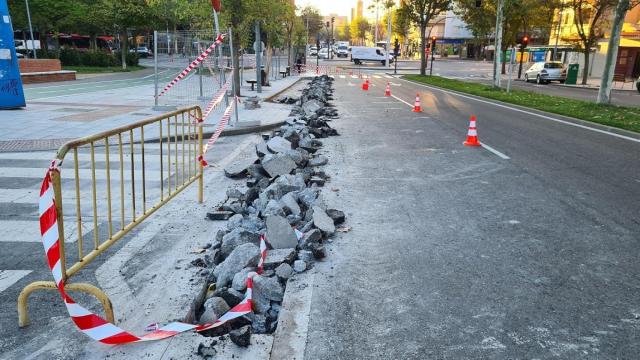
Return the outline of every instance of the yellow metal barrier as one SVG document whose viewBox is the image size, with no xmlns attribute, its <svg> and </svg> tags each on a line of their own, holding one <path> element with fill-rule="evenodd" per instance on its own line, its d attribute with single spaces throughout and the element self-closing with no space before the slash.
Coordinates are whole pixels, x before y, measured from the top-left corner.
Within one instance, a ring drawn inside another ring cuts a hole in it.
<svg viewBox="0 0 640 360">
<path fill-rule="evenodd" d="M 59 233 L 62 271 L 66 290 L 84 292 L 94 296 L 102 303 L 107 321 L 114 323 L 114 316 L 111 302 L 106 294 L 95 286 L 85 283 L 66 284 L 68 278 L 77 273 L 193 182 L 198 181 L 198 202 L 203 202 L 203 168 L 197 158 L 202 153 L 203 143 L 202 127 L 197 125 L 195 120 L 202 117 L 201 107 L 193 106 L 136 122 L 132 124 L 71 141 L 60 147 L 56 157 L 64 163 L 72 161 L 74 170 L 70 177 L 66 171 L 52 172 L 52 181 L 55 195 Z M 57 289 L 54 281 L 36 281 L 26 286 L 19 295 L 18 302 L 19 326 L 23 327 L 29 324 L 27 304 L 29 294 L 38 289 Z M 76 233 L 77 251 L 70 254 L 65 251 L 65 241 L 70 242 L 65 236 L 65 228 Z M 65 224 L 64 209 L 75 208 L 75 221 Z M 65 189 L 75 194 L 71 204 L 63 194 Z M 89 178 L 90 188 L 83 188 L 82 174 Z M 145 136 L 159 139 L 153 144 L 147 143 L 145 148 Z M 97 167 L 99 159 L 104 159 L 104 170 L 100 173 Z M 89 221 L 83 219 L 83 210 L 90 208 L 88 213 Z M 64 161 L 69 152 L 73 152 L 73 159 Z M 86 249 L 84 242 L 91 240 L 91 249 Z M 94 233 L 83 235 L 85 227 Z M 95 152 L 102 149 L 105 153 L 101 156 Z M 79 159 L 88 157 L 88 164 Z M 112 186 L 118 195 L 113 198 Z M 160 169 L 150 169 L 156 165 Z M 67 269 L 67 263 L 73 264 Z"/>
</svg>

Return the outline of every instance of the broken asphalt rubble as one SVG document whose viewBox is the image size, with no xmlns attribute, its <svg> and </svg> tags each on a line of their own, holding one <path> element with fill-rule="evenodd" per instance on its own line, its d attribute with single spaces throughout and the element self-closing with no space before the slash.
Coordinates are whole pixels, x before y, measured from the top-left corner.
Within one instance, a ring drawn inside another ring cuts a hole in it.
<svg viewBox="0 0 640 360">
<path fill-rule="evenodd" d="M 229 333 L 231 340 L 239 346 L 248 346 L 251 334 L 272 333 L 276 328 L 281 305 L 288 279 L 312 267 L 314 261 L 327 256 L 323 245 L 336 230 L 335 226 L 346 220 L 343 211 L 327 208 L 319 189 L 330 179 L 319 167 L 328 163 L 329 159 L 318 153 L 322 146 L 321 138 L 338 135 L 337 131 L 329 126 L 330 121 L 337 118 L 337 110 L 330 105 L 333 79 L 325 75 L 314 78 L 302 92 L 284 125 L 269 135 L 263 135 L 263 141 L 256 145 L 256 155 L 246 159 L 239 160 L 224 169 L 226 177 L 246 181 L 246 186 L 228 189 L 226 200 L 206 216 L 211 220 L 228 220 L 225 227 L 219 230 L 201 261 L 208 268 L 202 270 L 207 277 L 205 288 L 194 302 L 192 321 L 201 323 L 213 321 L 241 301 L 247 286 L 247 274 L 256 271 L 260 256 L 260 236 L 265 235 L 268 247 L 263 274 L 253 276 L 253 312 L 219 327 L 203 332 L 204 336 L 219 336 Z M 200 347 L 198 353 L 205 357 L 216 351 Z"/>
</svg>

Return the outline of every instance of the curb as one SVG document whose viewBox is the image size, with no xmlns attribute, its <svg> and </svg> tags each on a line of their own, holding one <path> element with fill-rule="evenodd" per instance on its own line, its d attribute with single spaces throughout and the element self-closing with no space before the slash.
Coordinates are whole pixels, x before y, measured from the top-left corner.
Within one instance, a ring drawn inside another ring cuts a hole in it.
<svg viewBox="0 0 640 360">
<path fill-rule="evenodd" d="M 561 120 L 586 127 L 590 127 L 594 129 L 632 138 L 640 141 L 640 133 L 596 123 L 563 115 L 557 114 L 523 106 L 492 99 L 466 93 L 429 84 L 425 84 L 415 81 L 399 77 L 399 79 L 418 85 L 430 88 L 442 90 L 473 98 L 484 101 L 491 101 L 506 107 L 512 107 L 519 110 L 528 111 L 539 115 L 553 118 L 554 117 Z"/>
<path fill-rule="evenodd" d="M 287 91 L 292 87 L 302 80 L 307 79 L 309 79 L 309 77 L 305 76 L 304 77 L 300 77 L 295 81 L 288 86 L 277 92 L 276 93 L 265 98 L 263 101 L 273 102 L 273 99 L 279 96 L 283 93 Z"/>
</svg>

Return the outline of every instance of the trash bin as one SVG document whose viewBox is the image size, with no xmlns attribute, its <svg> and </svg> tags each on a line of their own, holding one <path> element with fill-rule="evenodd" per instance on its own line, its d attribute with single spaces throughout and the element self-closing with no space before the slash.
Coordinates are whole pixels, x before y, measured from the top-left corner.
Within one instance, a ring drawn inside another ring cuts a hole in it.
<svg viewBox="0 0 640 360">
<path fill-rule="evenodd" d="M 565 79 L 565 84 L 575 85 L 577 82 L 579 68 L 579 64 L 569 64 L 568 66 L 566 80 Z"/>
</svg>

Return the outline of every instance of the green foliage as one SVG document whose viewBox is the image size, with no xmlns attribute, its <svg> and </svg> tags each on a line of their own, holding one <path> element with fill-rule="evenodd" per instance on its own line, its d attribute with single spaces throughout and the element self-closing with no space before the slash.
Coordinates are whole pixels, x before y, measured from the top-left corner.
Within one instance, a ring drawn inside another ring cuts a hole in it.
<svg viewBox="0 0 640 360">
<path fill-rule="evenodd" d="M 121 65 L 120 52 L 109 53 L 101 50 L 93 51 L 82 51 L 63 47 L 59 53 L 59 58 L 63 66 L 78 66 L 101 67 L 112 67 Z M 138 56 L 134 53 L 126 53 L 126 62 L 128 66 L 138 66 Z"/>
<path fill-rule="evenodd" d="M 509 103 L 579 119 L 632 131 L 640 132 L 640 110 L 637 108 L 621 107 L 609 105 L 602 105 L 591 102 L 571 99 L 519 90 L 513 90 L 509 93 L 484 84 L 468 82 L 434 76 L 406 75 L 406 79 L 422 83 Z"/>
</svg>

